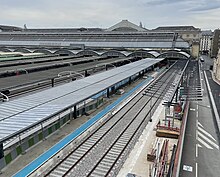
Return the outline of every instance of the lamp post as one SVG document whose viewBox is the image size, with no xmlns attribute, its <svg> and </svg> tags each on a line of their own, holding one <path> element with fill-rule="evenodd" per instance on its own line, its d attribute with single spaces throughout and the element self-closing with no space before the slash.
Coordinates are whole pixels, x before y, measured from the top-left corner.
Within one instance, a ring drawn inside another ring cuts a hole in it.
<svg viewBox="0 0 220 177">
<path fill-rule="evenodd" d="M 151 113 L 152 105 L 152 100 L 153 94 L 151 92 L 150 105 L 150 120 L 148 121 L 152 122 L 152 111 Z"/>
</svg>

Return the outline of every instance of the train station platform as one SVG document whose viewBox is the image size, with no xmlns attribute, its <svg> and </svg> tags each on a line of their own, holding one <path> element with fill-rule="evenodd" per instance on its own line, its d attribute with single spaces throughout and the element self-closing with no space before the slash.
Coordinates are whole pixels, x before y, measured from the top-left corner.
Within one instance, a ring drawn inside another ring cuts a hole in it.
<svg viewBox="0 0 220 177">
<path fill-rule="evenodd" d="M 136 62 L 117 68 L 101 73 L 73 82 L 63 85 L 59 86 L 34 94 L 4 103 L 0 105 L 0 109 L 2 113 L 0 116 L 0 128 L 1 134 L 0 140 L 2 144 L 16 138 L 16 139 L 20 139 L 23 135 L 31 136 L 30 132 L 34 133 L 33 128 L 42 126 L 42 123 L 47 122 L 56 116 L 61 118 L 61 116 L 65 116 L 64 113 L 68 113 L 75 110 L 75 105 L 99 93 L 104 90 L 120 85 L 121 82 L 126 80 L 128 82 L 136 77 L 140 77 L 140 74 L 142 74 L 150 67 L 165 59 L 143 59 L 143 60 Z M 11 162 L 15 154 L 9 154 L 0 160 L 7 164 Z M 17 147 L 15 153 L 21 154 L 22 150 L 21 147 Z M 33 145 L 32 139 L 25 144 Z M 0 165 L 2 168 L 2 163 Z"/>
<path fill-rule="evenodd" d="M 133 175 L 137 177 L 147 177 L 151 176 L 151 172 L 153 171 L 154 163 L 154 161 L 149 161 L 148 158 L 148 154 L 149 154 L 156 157 L 157 156 L 151 152 L 156 149 L 161 149 L 162 145 L 162 141 L 163 142 L 167 140 L 169 141 L 168 146 L 168 158 L 170 159 L 172 154 L 173 144 L 177 145 L 179 139 L 163 137 L 159 137 L 155 134 L 157 134 L 157 126 L 159 121 L 163 124 L 164 124 L 165 114 L 165 109 L 161 102 L 154 114 L 152 116 L 152 122 L 148 123 L 131 152 L 128 157 L 118 174 L 117 176 L 127 176 L 128 174 Z M 179 120 L 175 120 L 174 127 L 180 128 L 181 124 Z M 160 142 L 160 146 L 156 147 L 156 142 Z"/>
<path fill-rule="evenodd" d="M 156 133 L 156 128 L 159 121 L 164 123 L 165 113 L 164 115 L 165 110 L 163 105 L 161 103 L 155 112 L 152 116 L 152 122 L 148 123 L 137 143 L 126 161 L 118 175 L 119 176 L 126 176 L 128 173 L 137 175 L 138 176 L 149 176 L 150 170 L 152 163 L 147 161 L 147 154 L 152 151 L 152 147 L 153 147 L 157 138 Z M 75 131 L 62 140 L 57 144 L 50 149 L 28 165 L 23 169 L 13 176 L 16 177 L 27 176 L 40 166 L 51 157 L 55 156 L 58 151 L 66 146 L 67 144 L 78 136 L 84 131 L 88 129 L 88 126 L 92 125 L 105 115 L 115 111 L 113 108 L 120 109 L 116 107 L 123 102 L 130 96 L 138 90 L 140 90 L 143 86 L 148 84 L 152 80 L 154 76 L 150 77 L 143 82 L 139 84 L 134 88 L 125 94 L 112 104 L 108 106 L 103 110 Z M 172 152 L 173 145 L 178 143 L 178 139 L 169 139 L 169 159 Z M 179 120 L 175 120 L 174 127 L 180 128 L 181 124 Z M 160 138 L 164 141 L 168 138 Z"/>
<path fill-rule="evenodd" d="M 65 138 L 63 139 L 51 148 L 36 159 L 20 171 L 13 176 L 16 177 L 22 177 L 27 176 L 37 169 L 49 159 L 54 156 L 61 150 L 80 135 L 87 130 L 93 125 L 105 116 L 112 113 L 111 112 L 117 111 L 114 109 L 119 109 L 118 106 L 120 107 L 120 104 L 124 102 L 133 94 L 147 85 L 152 81 L 153 81 L 153 77 L 148 77 L 147 79 L 140 83 L 128 92 L 124 94 L 118 99 L 114 102 L 105 108 L 100 112 L 90 119 L 85 123 L 69 135 Z"/>
<path fill-rule="evenodd" d="M 94 68 L 98 69 L 98 65 L 100 67 L 104 67 L 107 65 L 113 68 L 113 64 L 117 66 L 117 63 L 122 63 L 126 61 L 130 61 L 132 59 L 128 58 L 109 58 L 107 59 L 96 60 L 92 62 L 87 62 L 79 64 L 75 64 L 70 66 L 69 67 L 70 63 L 66 66 L 50 69 L 35 72 L 27 73 L 29 74 L 24 74 L 25 71 L 24 71 L 22 66 L 17 69 L 18 73 L 19 71 L 23 72 L 23 74 L 21 74 L 13 76 L 1 78 L 0 89 L 1 90 L 10 90 L 11 93 L 22 88 L 28 88 L 33 85 L 39 85 L 37 86 L 47 83 L 52 87 L 52 79 L 55 79 L 54 84 L 54 85 L 58 85 L 61 78 L 58 78 L 58 74 L 65 71 L 69 71 L 73 72 L 74 71 L 78 73 L 82 73 L 82 74 L 86 75 L 86 72 L 91 75 L 94 74 Z M 69 80 L 71 79 L 70 77 Z"/>
<path fill-rule="evenodd" d="M 17 136 L 21 133 L 29 129 L 34 127 L 44 121 L 48 120 L 53 116 L 57 115 L 67 109 L 76 110 L 74 106 L 83 101 L 97 94 L 102 91 L 107 89 L 124 80 L 128 79 L 128 82 L 136 75 L 164 59 L 144 59 L 118 68 L 116 68 L 108 71 L 84 78 L 79 80 L 59 86 L 37 93 L 4 103 L 0 105 L 0 144 L 7 140 L 15 136 Z"/>
</svg>

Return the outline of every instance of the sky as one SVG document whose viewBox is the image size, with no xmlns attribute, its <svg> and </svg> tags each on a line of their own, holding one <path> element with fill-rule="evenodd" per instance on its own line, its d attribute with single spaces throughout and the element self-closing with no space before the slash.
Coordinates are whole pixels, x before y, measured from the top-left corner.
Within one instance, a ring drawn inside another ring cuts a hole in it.
<svg viewBox="0 0 220 177">
<path fill-rule="evenodd" d="M 0 25 L 12 25 L 22 27 L 26 24 L 27 28 L 36 28 L 81 27 L 92 27 L 107 28 L 121 21 L 126 19 L 138 25 L 141 23 L 146 29 L 153 29 L 159 26 L 192 25 L 203 30 L 220 28 L 220 0 L 0 0 Z"/>
</svg>

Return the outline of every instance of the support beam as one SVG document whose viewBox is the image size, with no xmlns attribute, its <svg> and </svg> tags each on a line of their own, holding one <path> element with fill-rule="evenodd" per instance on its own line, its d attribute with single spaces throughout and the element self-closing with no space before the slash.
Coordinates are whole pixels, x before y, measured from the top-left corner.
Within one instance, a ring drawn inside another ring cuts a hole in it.
<svg viewBox="0 0 220 177">
<path fill-rule="evenodd" d="M 178 98 L 178 92 L 179 88 L 178 86 L 176 91 L 175 95 L 176 93 L 175 102 L 177 102 Z"/>
<path fill-rule="evenodd" d="M 84 76 L 87 77 L 88 75 L 88 71 L 86 69 L 85 72 Z"/>
<path fill-rule="evenodd" d="M 154 65 L 152 65 L 151 68 L 152 71 L 154 71 Z"/>
<path fill-rule="evenodd" d="M 110 91 L 108 87 L 107 92 L 107 98 L 111 97 L 110 96 Z"/>
<path fill-rule="evenodd" d="M 115 92 L 115 87 L 114 85 L 111 89 L 113 95 Z"/>
<path fill-rule="evenodd" d="M 86 110 L 86 103 L 84 99 L 82 111 L 82 115 L 87 115 Z"/>
<path fill-rule="evenodd" d="M 52 78 L 51 81 L 52 87 L 54 87 L 54 78 Z"/>
<path fill-rule="evenodd" d="M 131 82 L 131 77 L 129 77 L 129 82 L 128 82 L 130 86 Z"/>
<path fill-rule="evenodd" d="M 4 157 L 3 142 L 1 145 L 0 143 L 0 159 Z"/>
<path fill-rule="evenodd" d="M 74 109 L 73 118 L 76 119 L 77 117 L 77 109 L 75 104 Z"/>
</svg>

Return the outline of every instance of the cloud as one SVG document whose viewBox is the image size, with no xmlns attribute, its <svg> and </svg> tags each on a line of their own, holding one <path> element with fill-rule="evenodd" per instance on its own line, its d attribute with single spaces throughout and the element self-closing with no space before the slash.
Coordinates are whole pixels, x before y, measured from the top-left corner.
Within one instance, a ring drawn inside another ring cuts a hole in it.
<svg viewBox="0 0 220 177">
<path fill-rule="evenodd" d="M 193 4 L 195 5 L 191 7 L 193 8 L 189 8 L 189 11 L 193 12 L 206 11 L 217 9 L 219 9 L 220 7 L 220 1 L 218 0 L 205 0 L 201 1 L 201 2 L 197 4 Z"/>
<path fill-rule="evenodd" d="M 206 11 L 206 13 L 201 12 L 199 13 L 200 12 L 195 13 L 189 17 L 192 17 L 189 19 L 189 23 L 194 24 L 195 26 L 195 24 L 199 27 L 203 29 L 208 29 L 206 30 L 210 29 L 214 30 L 215 29 L 220 28 L 219 19 L 220 14 L 219 10 L 213 10 L 209 12 L 208 11 L 208 16 Z"/>
<path fill-rule="evenodd" d="M 178 9 L 175 10 L 181 9 L 185 9 L 187 11 L 192 11 L 190 12 L 197 11 L 204 11 L 216 9 L 220 8 L 220 0 L 186 0 L 154 0 L 147 2 L 148 5 L 155 6 L 160 6 L 162 8 L 163 6 L 167 6 L 169 5 L 173 6 L 178 5 Z"/>
<path fill-rule="evenodd" d="M 160 5 L 158 6 L 165 5 L 173 4 L 182 3 L 187 3 L 192 0 L 184 0 L 186 1 L 180 0 L 153 0 L 146 3 L 149 5 L 155 6 Z"/>
<path fill-rule="evenodd" d="M 75 0 L 38 0 L 34 1 L 26 0 L 1 0 L 0 24 L 22 26 L 26 23 L 29 28 L 42 27 L 98 27 L 107 28 L 115 24 L 123 19 L 127 19 L 135 24 L 139 24 L 140 20 L 144 26 L 149 29 L 155 28 L 159 26 L 170 25 L 192 25 L 203 28 L 203 27 L 208 28 L 211 23 L 213 27 L 219 27 L 219 23 L 211 16 L 211 12 L 215 11 L 218 17 L 220 13 L 218 9 L 220 6 L 220 0 L 145 0 L 85 0 L 81 1 Z M 203 12 L 210 19 L 209 22 L 202 22 L 199 20 L 199 16 L 204 16 Z"/>
</svg>

